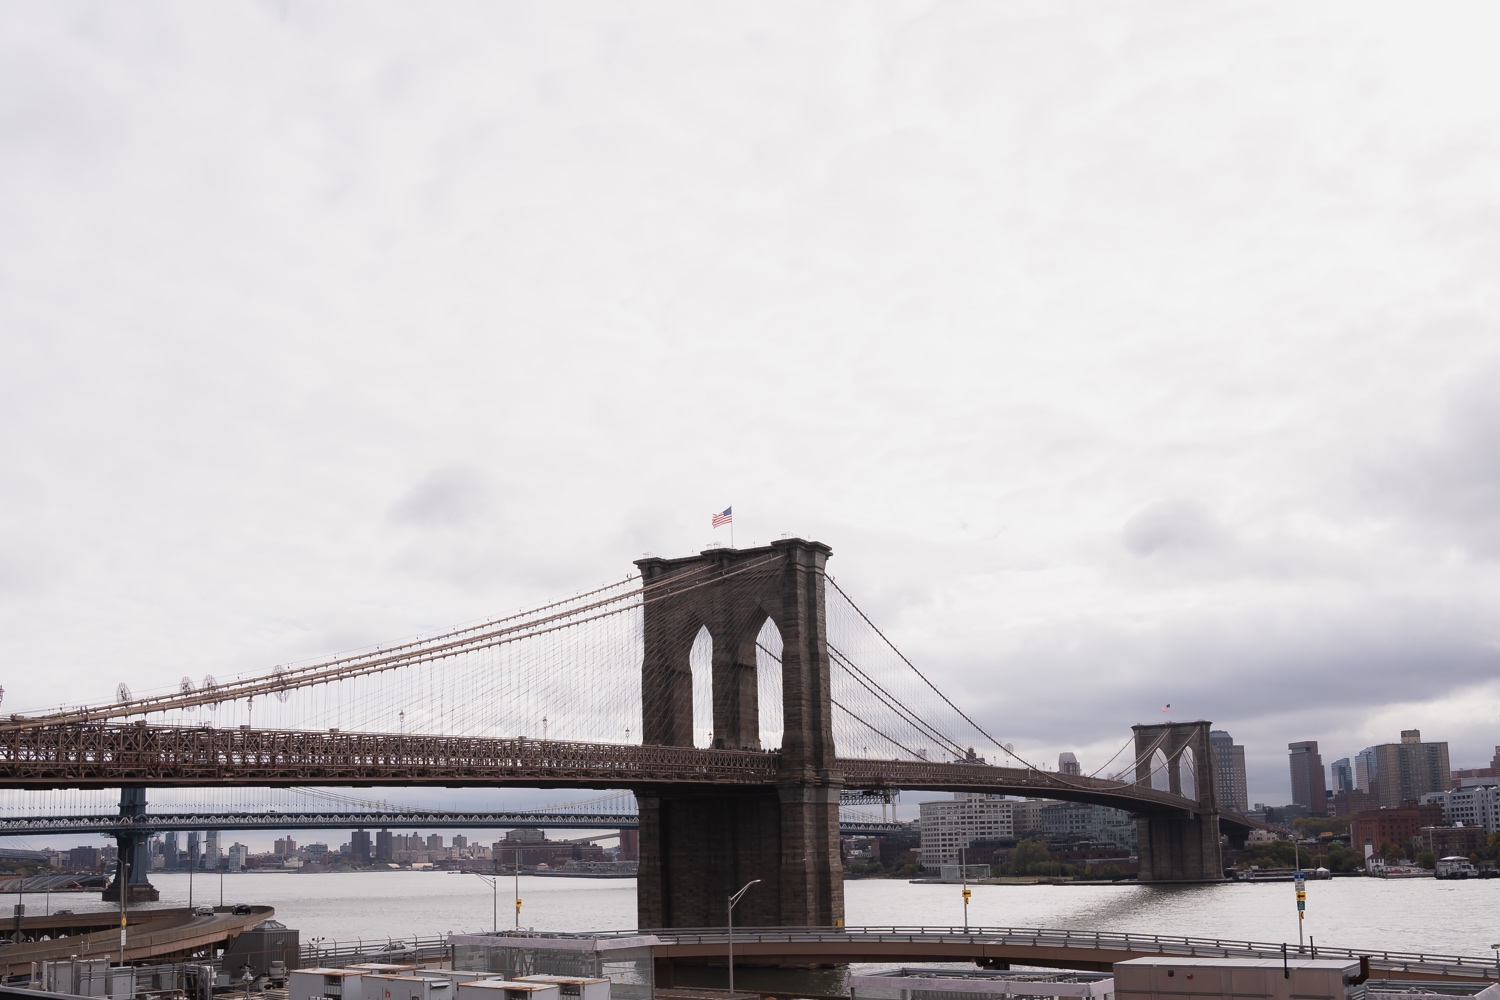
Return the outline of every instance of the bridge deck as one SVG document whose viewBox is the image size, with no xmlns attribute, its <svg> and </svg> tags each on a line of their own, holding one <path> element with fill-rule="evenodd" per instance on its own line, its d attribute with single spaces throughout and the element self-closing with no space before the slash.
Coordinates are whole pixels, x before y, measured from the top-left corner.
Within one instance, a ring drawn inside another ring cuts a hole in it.
<svg viewBox="0 0 1500 1000">
<path fill-rule="evenodd" d="M 258 785 L 343 785 L 632 788 L 650 785 L 773 785 L 783 778 L 778 752 L 409 734 L 289 731 L 102 724 L 35 726 L 21 722 L 0 724 L 0 788 Z M 1193 813 L 1198 807 L 1194 800 L 1140 784 L 978 764 L 838 758 L 835 769 L 849 788 L 1004 792 L 1094 802 L 1140 813 Z"/>
<path fill-rule="evenodd" d="M 735 958 L 792 964 L 810 963 L 972 961 L 997 967 L 1019 965 L 1108 972 L 1114 963 L 1145 956 L 1175 955 L 1187 957 L 1280 959 L 1282 944 L 1238 940 L 1041 928 L 892 927 L 735 929 Z M 1319 947 L 1317 958 L 1358 960 L 1361 955 L 1370 955 L 1372 967 L 1385 979 L 1469 982 L 1496 982 L 1497 969 L 1491 956 L 1460 956 Z M 722 961 L 726 947 L 726 932 L 721 929 L 671 929 L 652 931 L 663 943 L 655 950 L 658 957 L 692 960 Z M 1290 948 L 1291 957 L 1299 957 L 1295 945 Z"/>
<path fill-rule="evenodd" d="M 197 916 L 187 909 L 141 910 L 128 912 L 126 956 L 130 962 L 140 962 L 177 956 L 211 946 L 220 947 L 249 928 L 275 915 L 275 909 L 269 906 L 252 906 L 249 914 L 216 913 L 212 916 Z M 28 974 L 32 963 L 71 957 L 107 957 L 116 963 L 119 958 L 118 914 L 105 911 L 78 915 L 27 918 L 24 925 L 27 930 L 44 931 L 54 925 L 76 928 L 83 923 L 100 928 L 45 942 L 22 942 L 0 949 L 0 976 Z"/>
</svg>

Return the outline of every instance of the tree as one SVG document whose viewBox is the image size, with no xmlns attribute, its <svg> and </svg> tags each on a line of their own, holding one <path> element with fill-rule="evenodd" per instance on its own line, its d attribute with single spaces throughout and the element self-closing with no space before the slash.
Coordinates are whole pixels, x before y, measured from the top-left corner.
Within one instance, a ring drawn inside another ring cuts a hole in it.
<svg viewBox="0 0 1500 1000">
<path fill-rule="evenodd" d="M 1437 858 L 1434 853 L 1429 851 L 1422 851 L 1417 853 L 1415 861 L 1418 867 L 1431 870 L 1435 868 Z"/>
<path fill-rule="evenodd" d="M 1039 841 L 1029 839 L 1020 841 L 1000 867 L 1004 874 L 1013 875 L 1038 874 L 1049 874 L 1039 869 L 1051 863 L 1051 856 L 1044 844 Z"/>
</svg>

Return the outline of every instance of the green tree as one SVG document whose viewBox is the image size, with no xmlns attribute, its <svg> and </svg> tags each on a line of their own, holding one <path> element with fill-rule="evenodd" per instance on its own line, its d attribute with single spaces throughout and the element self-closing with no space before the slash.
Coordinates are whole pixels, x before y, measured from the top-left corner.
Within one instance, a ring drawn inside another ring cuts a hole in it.
<svg viewBox="0 0 1500 1000">
<path fill-rule="evenodd" d="M 1415 859 L 1417 866 L 1430 870 L 1435 868 L 1437 858 L 1434 853 L 1429 851 L 1418 852 Z"/>
<path fill-rule="evenodd" d="M 1044 844 L 1036 840 L 1029 839 L 1020 841 L 1001 866 L 1004 874 L 1011 875 L 1046 874 L 1051 872 L 1037 870 L 1052 863 L 1051 856 Z"/>
</svg>

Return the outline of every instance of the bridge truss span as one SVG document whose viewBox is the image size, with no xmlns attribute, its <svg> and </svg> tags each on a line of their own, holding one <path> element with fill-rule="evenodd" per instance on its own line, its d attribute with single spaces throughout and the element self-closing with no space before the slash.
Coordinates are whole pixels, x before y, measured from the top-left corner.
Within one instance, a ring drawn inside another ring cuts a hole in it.
<svg viewBox="0 0 1500 1000">
<path fill-rule="evenodd" d="M 272 787 L 291 785 L 492 786 L 615 788 L 659 782 L 724 785 L 773 783 L 778 767 L 778 755 L 751 751 L 431 735 L 195 728 L 90 723 L 0 731 L 0 787 L 21 788 L 148 786 L 162 787 L 250 784 Z"/>
<path fill-rule="evenodd" d="M 1136 813 L 1165 812 L 1183 813 L 1195 811 L 1196 803 L 1179 794 L 1152 788 L 1149 784 L 980 764 L 893 760 L 842 759 L 840 764 L 847 786 L 852 788 L 955 791 L 1032 796 L 1100 804 Z"/>
</svg>

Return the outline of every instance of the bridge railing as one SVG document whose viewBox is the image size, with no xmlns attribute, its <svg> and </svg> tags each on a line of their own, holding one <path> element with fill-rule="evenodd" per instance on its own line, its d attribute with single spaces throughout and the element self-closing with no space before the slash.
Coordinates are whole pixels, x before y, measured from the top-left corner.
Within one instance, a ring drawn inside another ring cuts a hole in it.
<svg viewBox="0 0 1500 1000">
<path fill-rule="evenodd" d="M 874 943 L 927 943 L 942 942 L 1064 948 L 1200 957 L 1280 959 L 1284 944 L 1234 939 L 1049 928 L 892 926 L 833 928 L 735 928 L 735 942 L 800 943 L 867 941 Z M 1289 956 L 1355 960 L 1368 955 L 1374 968 L 1431 975 L 1457 975 L 1489 979 L 1498 978 L 1494 957 L 1323 946 L 1302 949 L 1286 944 Z M 668 944 L 714 944 L 727 942 L 724 928 L 674 929 L 620 932 L 625 934 L 652 933 Z"/>
<path fill-rule="evenodd" d="M 350 940 L 326 940 L 302 943 L 300 951 L 302 966 L 337 968 L 364 962 L 384 962 L 394 964 L 441 960 L 449 957 L 448 935 L 427 935 L 423 936 L 376 938 L 366 941 L 361 938 Z"/>
</svg>

